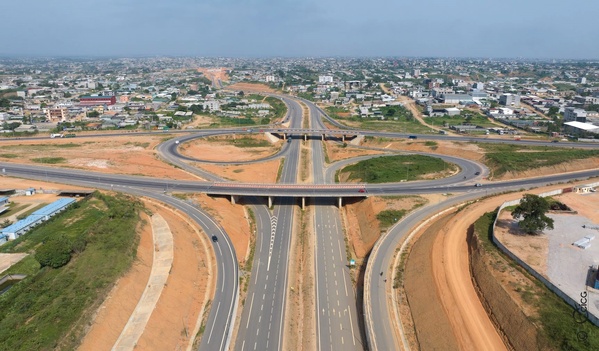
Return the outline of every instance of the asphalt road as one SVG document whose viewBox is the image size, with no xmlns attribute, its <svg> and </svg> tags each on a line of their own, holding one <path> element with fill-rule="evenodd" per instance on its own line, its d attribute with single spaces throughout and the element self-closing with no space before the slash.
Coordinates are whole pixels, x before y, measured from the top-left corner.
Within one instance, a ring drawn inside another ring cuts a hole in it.
<svg viewBox="0 0 599 351">
<path fill-rule="evenodd" d="M 316 282 L 315 281 L 317 349 L 321 351 L 328 350 L 363 350 L 364 348 L 359 327 L 356 296 L 349 271 L 343 227 L 339 211 L 335 206 L 335 199 L 323 199 L 316 202 L 317 209 L 314 213 L 315 252 Z M 311 140 L 310 144 L 312 152 L 312 174 L 315 184 L 325 184 L 332 181 L 325 178 L 324 151 L 322 142 L 318 140 Z M 313 128 L 320 127 L 321 120 L 319 114 L 312 104 L 306 103 L 310 110 L 311 124 Z"/>
<path fill-rule="evenodd" d="M 245 302 L 235 346 L 235 350 L 282 350 L 285 308 L 288 280 L 288 272 L 289 254 L 294 211 L 297 206 L 293 198 L 281 197 L 274 205 L 273 214 L 269 221 L 268 231 L 264 231 L 257 243 L 250 284 Z M 281 174 L 280 182 L 286 184 L 296 184 L 299 161 L 299 140 L 293 140 L 289 145 Z M 291 125 L 296 127 L 301 125 L 302 114 L 300 106 L 293 100 L 284 97 L 284 101 L 288 107 L 288 117 L 291 121 Z"/>
<path fill-rule="evenodd" d="M 127 181 L 119 181 L 119 176 L 100 174 L 96 177 L 85 178 L 73 176 L 73 171 L 67 169 L 51 171 L 38 171 L 34 169 L 20 168 L 21 172 L 13 171 L 8 165 L 2 164 L 1 166 L 4 170 L 3 175 L 19 176 L 28 179 L 36 179 L 44 181 L 63 183 L 72 185 L 118 191 L 138 196 L 149 197 L 170 205 L 186 214 L 201 227 L 208 237 L 217 236 L 218 242 L 212 242 L 216 259 L 217 279 L 215 288 L 216 292 L 211 304 L 211 309 L 206 322 L 206 327 L 200 347 L 201 350 L 227 350 L 230 342 L 237 304 L 239 286 L 238 267 L 234 248 L 223 228 L 207 214 L 193 204 L 161 193 L 155 189 L 149 189 L 133 186 Z"/>
<path fill-rule="evenodd" d="M 244 307 L 241 324 L 246 324 L 245 337 L 237 337 L 242 343 L 235 348 L 263 350 L 281 349 L 287 279 L 287 268 L 293 206 L 290 196 L 329 197 L 356 195 L 357 186 L 322 186 L 327 181 L 319 176 L 322 167 L 315 160 L 324 158 L 314 150 L 315 182 L 321 186 L 283 186 L 231 184 L 224 185 L 215 177 L 200 171 L 193 171 L 210 182 L 179 181 L 97 173 L 68 169 L 0 163 L 3 174 L 90 187 L 110 189 L 157 198 L 186 212 L 210 235 L 217 235 L 219 240 L 215 245 L 218 266 L 217 293 L 213 301 L 201 350 L 227 350 L 234 321 L 239 280 L 234 250 L 224 231 L 208 216 L 192 206 L 160 193 L 172 191 L 263 196 L 269 195 L 281 197 L 272 216 L 265 210 L 256 210 L 260 228 L 269 228 L 264 218 L 276 218 L 277 224 L 273 232 L 265 230 L 259 236 L 252 278 L 246 306 L 261 297 L 264 303 L 255 309 Z M 365 186 L 368 195 L 377 195 L 466 192 L 465 197 L 476 197 L 503 191 L 548 183 L 564 182 L 574 178 L 579 179 L 599 175 L 599 169 L 571 174 L 488 184 L 477 188 L 454 179 L 442 184 L 412 182 Z M 318 280 L 317 297 L 319 305 L 341 290 L 333 290 L 333 284 L 341 286 L 339 281 L 328 282 L 330 274 L 345 277 L 336 270 L 338 265 L 346 260 L 343 254 L 344 243 L 335 240 L 339 231 L 338 213 L 325 201 L 320 217 L 316 218 L 317 243 L 317 264 Z M 368 323 L 373 322 L 366 332 L 373 348 L 381 350 L 395 349 L 396 341 L 387 339 L 391 334 L 385 324 L 390 320 L 385 307 L 375 303 L 385 301 L 384 291 L 376 280 L 370 279 L 365 284 L 372 298 L 365 302 L 365 310 L 371 314 Z M 336 309 L 337 316 L 332 316 L 329 308 L 327 321 L 318 319 L 319 348 L 336 347 L 343 337 L 344 344 L 349 331 L 353 331 L 356 326 L 344 327 L 342 313 Z M 519 144 L 533 146 L 599 148 L 599 144 L 538 142 L 437 135 L 417 135 L 418 139 Z M 276 157 L 287 155 L 281 181 L 291 184 L 295 182 L 299 152 L 298 141 L 294 141 Z M 368 269 L 374 271 L 388 267 L 389 253 L 396 243 L 384 241 L 385 250 L 370 258 Z M 409 134 L 359 131 L 363 135 L 408 138 Z M 348 295 L 328 303 L 348 304 L 347 315 L 351 316 L 352 297 Z M 290 115 L 301 115 L 301 108 L 288 98 L 283 98 L 290 107 Z M 241 129 L 228 129 L 223 131 L 201 131 L 202 135 L 239 133 Z M 312 117 L 319 116 L 323 111 L 308 102 Z M 403 234 L 398 228 L 396 234 L 391 231 L 388 240 L 399 240 Z M 176 141 L 164 144 L 164 155 L 173 155 L 166 149 L 176 147 Z M 438 210 L 426 208 L 427 212 L 419 211 L 413 214 L 425 217 Z M 312 128 L 326 128 L 319 117 L 313 121 Z M 300 119 L 292 119 L 291 128 L 301 128 Z M 334 257 L 325 250 L 335 250 L 335 242 L 339 256 Z M 114 133 L 87 136 L 128 136 Z M 174 157 L 167 161 L 178 165 L 181 160 Z M 402 227 L 408 227 L 409 216 L 404 219 Z M 263 312 L 268 303 L 272 305 L 269 312 Z M 168 132 L 187 134 L 190 130 Z M 339 332 L 334 332 L 335 323 L 339 323 Z M 133 133 L 133 135 L 161 134 L 155 133 Z M 262 297 L 258 291 L 260 286 L 264 286 Z M 331 327 L 329 334 L 321 325 Z M 26 139 L 46 139 L 46 136 Z M 276 270 L 271 277 L 271 267 Z"/>
<path fill-rule="evenodd" d="M 485 196 L 503 192 L 523 189 L 564 182 L 571 180 L 599 176 L 599 170 L 590 171 L 521 180 L 494 183 L 493 185 L 474 189 L 442 202 L 426 206 L 417 211 L 411 213 L 398 222 L 376 245 L 369 259 L 364 285 L 364 291 L 368 290 L 364 301 L 365 319 L 367 338 L 370 349 L 374 351 L 395 350 L 400 350 L 402 341 L 398 339 L 391 324 L 398 317 L 396 312 L 388 308 L 392 304 L 384 286 L 393 282 L 394 273 L 390 271 L 392 260 L 401 240 L 421 221 L 454 205 Z M 386 285 L 384 279 L 388 279 Z M 383 271 L 383 275 L 378 274 Z"/>
</svg>

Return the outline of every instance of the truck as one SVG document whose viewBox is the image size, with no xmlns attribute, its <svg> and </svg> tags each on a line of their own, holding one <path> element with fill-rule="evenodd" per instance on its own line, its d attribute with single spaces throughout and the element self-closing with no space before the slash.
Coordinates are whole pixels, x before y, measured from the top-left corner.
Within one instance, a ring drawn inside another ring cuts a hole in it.
<svg viewBox="0 0 599 351">
<path fill-rule="evenodd" d="M 72 138 L 76 137 L 76 134 L 71 133 L 69 134 L 65 134 L 64 137 L 67 138 Z"/>
<path fill-rule="evenodd" d="M 51 134 L 50 137 L 53 138 L 63 138 L 64 136 L 63 134 L 57 133 L 55 134 Z"/>
<path fill-rule="evenodd" d="M 407 138 L 412 139 L 417 139 L 417 136 L 415 135 L 411 135 Z"/>
</svg>

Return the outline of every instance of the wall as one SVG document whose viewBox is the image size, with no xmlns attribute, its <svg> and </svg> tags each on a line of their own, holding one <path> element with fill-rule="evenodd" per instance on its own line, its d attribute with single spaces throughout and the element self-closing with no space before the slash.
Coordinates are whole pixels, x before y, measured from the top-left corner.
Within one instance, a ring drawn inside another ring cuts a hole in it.
<svg viewBox="0 0 599 351">
<path fill-rule="evenodd" d="M 580 307 L 579 302 L 574 300 L 552 283 L 545 277 L 527 264 L 514 254 L 497 239 L 494 234 L 494 233 L 498 215 L 493 225 L 493 235 L 492 239 L 499 249 L 520 265 L 536 278 L 540 280 L 544 285 L 560 297 L 573 308 L 578 310 Z M 545 193 L 539 194 L 539 196 L 544 197 L 560 194 L 564 192 L 570 192 L 572 188 L 565 189 L 561 189 Z M 506 202 L 500 206 L 498 213 L 499 213 L 506 207 L 519 204 L 520 200 L 514 200 Z M 599 318 L 591 313 L 590 311 L 588 311 L 588 320 L 599 327 Z M 599 185 L 599 182 L 588 184 L 594 187 Z"/>
</svg>

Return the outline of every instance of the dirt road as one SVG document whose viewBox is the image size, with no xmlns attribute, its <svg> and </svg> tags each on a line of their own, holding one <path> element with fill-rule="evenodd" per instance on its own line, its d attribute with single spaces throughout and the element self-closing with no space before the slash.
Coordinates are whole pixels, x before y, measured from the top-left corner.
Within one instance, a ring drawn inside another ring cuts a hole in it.
<svg viewBox="0 0 599 351">
<path fill-rule="evenodd" d="M 437 236 L 431 252 L 431 258 L 436 285 L 444 308 L 449 318 L 454 333 L 457 338 L 461 350 L 507 350 L 502 340 L 488 316 L 478 297 L 471 280 L 469 266 L 469 257 L 466 239 L 468 228 L 484 213 L 496 207 L 495 202 L 484 205 L 475 204 L 453 217 Z"/>
</svg>

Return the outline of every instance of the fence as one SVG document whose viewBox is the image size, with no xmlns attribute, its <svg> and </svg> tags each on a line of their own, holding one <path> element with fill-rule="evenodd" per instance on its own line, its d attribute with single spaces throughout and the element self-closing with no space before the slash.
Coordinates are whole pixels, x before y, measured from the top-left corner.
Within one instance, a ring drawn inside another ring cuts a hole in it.
<svg viewBox="0 0 599 351">
<path fill-rule="evenodd" d="M 498 248 L 521 266 L 529 273 L 539 280 L 547 287 L 575 309 L 586 316 L 591 322 L 597 326 L 599 326 L 599 318 L 586 309 L 586 307 L 583 309 L 579 303 L 565 293 L 546 278 L 514 254 L 495 237 L 495 229 L 499 217 L 499 213 L 506 207 L 513 206 L 519 204 L 521 200 L 514 200 L 503 203 L 500 207 L 496 218 L 493 224 L 493 234 L 492 239 Z M 539 194 L 539 196 L 544 197 L 562 194 L 567 191 L 565 188 Z M 589 186 L 597 186 L 599 183 L 593 183 Z M 571 191 L 571 187 L 566 189 Z"/>
</svg>

